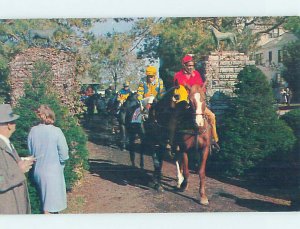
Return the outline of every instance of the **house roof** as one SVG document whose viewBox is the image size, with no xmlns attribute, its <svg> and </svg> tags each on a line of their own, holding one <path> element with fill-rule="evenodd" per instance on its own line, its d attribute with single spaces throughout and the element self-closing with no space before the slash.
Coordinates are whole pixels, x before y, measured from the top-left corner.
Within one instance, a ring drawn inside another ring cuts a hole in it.
<svg viewBox="0 0 300 229">
<path fill-rule="evenodd" d="M 281 47 L 285 45 L 298 39 L 294 34 L 290 33 L 285 33 L 280 36 L 276 38 L 273 39 L 265 44 L 261 46 L 261 49 L 269 49 L 275 47 Z"/>
</svg>

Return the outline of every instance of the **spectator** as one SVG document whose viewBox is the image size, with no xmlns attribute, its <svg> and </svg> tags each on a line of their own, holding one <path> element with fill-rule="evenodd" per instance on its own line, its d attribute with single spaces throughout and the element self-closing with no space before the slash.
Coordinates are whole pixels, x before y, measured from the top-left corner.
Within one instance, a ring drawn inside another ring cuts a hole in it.
<svg viewBox="0 0 300 229">
<path fill-rule="evenodd" d="M 64 175 L 64 169 L 65 161 L 69 158 L 68 153 L 68 146 L 64 135 L 60 128 L 54 126 L 55 118 L 55 113 L 46 105 L 42 105 L 37 109 L 37 114 L 41 122 L 39 125 L 33 127 L 30 131 L 28 138 L 28 147 L 30 152 L 37 160 L 34 167 L 34 178 L 39 188 L 41 203 L 44 214 L 55 213 L 64 210 L 67 206 L 66 185 Z"/>
<path fill-rule="evenodd" d="M 280 93 L 282 97 L 281 102 L 282 104 L 286 104 L 287 102 L 287 93 L 285 89 L 283 87 L 280 92 Z"/>
<path fill-rule="evenodd" d="M 291 90 L 287 87 L 285 91 L 286 91 L 286 101 L 288 106 L 290 106 L 291 98 L 292 98 L 292 94 Z"/>
<path fill-rule="evenodd" d="M 1 104 L 0 107 L 0 214 L 31 214 L 30 204 L 27 186 L 26 182 L 26 178 L 24 174 L 30 170 L 34 161 L 34 157 L 28 157 L 20 158 L 18 154 L 9 139 L 14 132 L 16 128 L 15 120 L 19 118 L 19 116 L 13 113 L 11 106 L 7 104 Z"/>
</svg>

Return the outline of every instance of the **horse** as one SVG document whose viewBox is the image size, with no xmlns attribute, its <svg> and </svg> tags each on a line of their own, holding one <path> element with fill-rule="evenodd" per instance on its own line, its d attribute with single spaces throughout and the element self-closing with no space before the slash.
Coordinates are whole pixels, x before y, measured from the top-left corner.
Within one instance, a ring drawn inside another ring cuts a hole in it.
<svg viewBox="0 0 300 229">
<path fill-rule="evenodd" d="M 104 97 L 101 96 L 103 95 L 98 95 L 96 99 L 96 106 L 97 112 L 99 116 L 104 116 L 102 115 L 106 114 L 107 108 L 106 102 Z"/>
<path fill-rule="evenodd" d="M 121 137 L 121 149 L 125 149 L 127 145 L 126 143 L 128 142 L 128 148 L 130 156 L 131 164 L 135 167 L 135 144 L 137 135 L 140 139 L 140 168 L 142 169 L 144 168 L 145 136 L 145 132 L 144 123 L 146 112 L 145 114 L 140 101 L 137 98 L 137 93 L 131 93 L 121 107 L 118 115 L 118 119 L 120 127 Z"/>
<path fill-rule="evenodd" d="M 214 39 L 217 44 L 217 48 L 219 51 L 220 47 L 220 44 L 219 46 L 220 41 L 230 41 L 235 47 L 236 43 L 236 40 L 237 42 L 235 34 L 231 32 L 226 32 L 224 33 L 219 31 L 215 28 L 213 26 L 209 26 L 209 28 L 210 28 L 213 35 Z"/>
<path fill-rule="evenodd" d="M 198 171 L 200 182 L 199 192 L 200 196 L 200 204 L 208 206 L 209 202 L 205 192 L 205 179 L 206 163 L 209 154 L 211 141 L 211 127 L 204 112 L 206 107 L 205 96 L 204 90 L 201 86 L 197 85 L 193 85 L 190 90 L 189 97 L 190 107 L 185 114 L 184 120 L 187 121 L 177 127 L 179 130 L 176 138 L 176 142 L 179 146 L 179 152 L 181 160 L 179 162 L 179 168 L 177 168 L 178 176 L 178 182 L 177 187 L 180 187 L 184 192 L 188 187 L 189 172 L 188 163 L 188 153 L 194 152 L 202 154 L 202 158 L 200 166 L 198 169 Z M 183 172 L 183 180 L 182 177 L 181 172 Z"/>
<path fill-rule="evenodd" d="M 139 154 L 140 152 L 140 167 L 144 169 L 144 153 L 147 151 L 152 154 L 155 170 L 155 177 L 160 177 L 162 164 L 163 148 L 165 145 L 167 137 L 167 133 L 169 116 L 172 114 L 172 110 L 165 109 L 168 102 L 173 100 L 169 95 L 173 96 L 173 92 L 169 92 L 164 96 L 162 100 L 158 102 L 155 98 L 149 112 L 145 107 L 144 109 L 145 104 L 137 99 L 137 93 L 131 93 L 120 109 L 118 119 L 120 126 L 122 139 L 120 143 L 123 143 L 122 148 L 126 148 L 126 144 L 128 141 L 128 149 L 130 154 L 130 158 L 132 166 L 136 166 L 135 165 L 136 138 L 139 137 L 140 141 Z M 159 114 L 158 116 L 153 113 L 159 110 Z"/>
<path fill-rule="evenodd" d="M 204 88 L 198 85 L 192 86 L 188 95 L 180 94 L 176 94 L 176 89 L 185 88 L 175 84 L 175 87 L 169 89 L 165 96 L 150 108 L 149 118 L 145 124 L 152 124 L 152 129 L 150 128 L 146 132 L 146 138 L 152 138 L 152 154 L 154 166 L 154 172 L 153 176 L 154 186 L 157 190 L 163 190 L 161 183 L 162 169 L 165 156 L 163 146 L 170 136 L 168 133 L 172 127 L 176 123 L 175 137 L 173 143 L 173 150 L 175 150 L 175 154 L 177 169 L 177 178 L 179 190 L 185 191 L 188 186 L 189 172 L 188 163 L 189 159 L 188 155 L 196 154 L 202 154 L 200 167 L 198 167 L 198 172 L 200 180 L 200 186 L 199 190 L 200 196 L 200 203 L 204 205 L 209 204 L 208 199 L 205 193 L 205 177 L 206 163 L 210 149 L 211 141 L 211 127 L 204 113 L 206 106 Z"/>
<path fill-rule="evenodd" d="M 111 130 L 112 134 L 115 134 L 116 130 L 115 132 L 114 124 L 115 118 L 118 118 L 118 115 L 120 110 L 121 104 L 119 100 L 117 99 L 117 95 L 114 96 L 106 99 L 106 109 L 107 113 L 108 125 L 112 126 L 111 127 Z"/>
<path fill-rule="evenodd" d="M 145 137 L 147 141 L 148 145 L 147 145 L 152 154 L 153 163 L 154 167 L 153 180 L 153 186 L 158 192 L 163 191 L 162 182 L 161 184 L 163 161 L 168 158 L 172 159 L 173 155 L 170 155 L 170 153 L 166 148 L 166 144 L 170 138 L 170 131 L 174 125 L 174 122 L 177 122 L 176 118 L 180 115 L 182 109 L 178 109 L 186 106 L 185 102 L 180 102 L 177 107 L 175 101 L 178 100 L 175 90 L 178 88 L 178 85 L 175 86 L 170 88 L 161 99 L 155 102 L 152 106 L 149 111 L 149 118 L 144 122 L 145 130 Z"/>
<path fill-rule="evenodd" d="M 47 41 L 48 45 L 53 43 L 53 38 L 56 33 L 56 32 L 61 31 L 61 28 L 59 26 L 58 28 L 52 29 L 42 30 L 38 30 L 30 29 L 28 32 L 29 43 L 30 41 L 31 45 L 33 41 L 37 39 L 42 39 Z"/>
<path fill-rule="evenodd" d="M 84 115 L 85 120 L 87 124 L 92 120 L 94 113 L 95 104 L 96 100 L 96 96 L 94 93 L 93 95 L 87 96 L 83 96 L 81 99 L 81 100 L 85 106 L 87 110 L 86 111 Z"/>
</svg>

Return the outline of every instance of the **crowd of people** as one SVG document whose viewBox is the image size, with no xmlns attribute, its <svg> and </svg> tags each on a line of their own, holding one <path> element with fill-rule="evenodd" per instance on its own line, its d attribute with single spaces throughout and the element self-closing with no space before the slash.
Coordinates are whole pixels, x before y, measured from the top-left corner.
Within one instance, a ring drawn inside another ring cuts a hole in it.
<svg viewBox="0 0 300 229">
<path fill-rule="evenodd" d="M 65 163 L 68 158 L 68 146 L 62 130 L 54 125 L 55 121 L 55 114 L 49 106 L 45 105 L 40 105 L 36 112 L 37 116 L 40 120 L 39 124 L 31 128 L 28 137 L 28 151 L 31 156 L 20 158 L 9 139 L 16 129 L 16 125 L 15 121 L 20 117 L 13 113 L 11 106 L 3 103 L 0 107 L 0 208 L 0 214 L 30 214 L 30 204 L 27 187 L 25 174 L 33 167 L 33 175 L 38 188 L 42 205 L 42 209 L 45 214 L 53 213 L 57 213 L 63 210 L 67 207 L 66 186 L 64 176 L 64 167 Z M 148 66 L 145 71 L 145 75 L 139 82 L 136 94 L 139 101 L 144 109 L 149 110 L 155 100 L 160 100 L 166 92 L 163 80 L 158 76 L 156 67 L 152 66 Z M 205 87 L 205 83 L 200 74 L 194 67 L 195 63 L 191 55 L 185 55 L 182 60 L 182 69 L 174 74 L 173 83 L 181 85 L 185 88 L 187 96 L 191 87 L 196 84 Z M 130 88 L 129 82 L 125 82 L 122 87 L 117 93 L 112 83 L 105 91 L 105 99 L 111 99 L 115 97 L 122 105 L 132 92 Z M 205 113 L 212 127 L 213 143 L 216 148 L 219 149 L 215 115 L 210 109 L 206 108 Z M 89 110 L 94 108 L 88 104 L 90 98 L 95 94 L 93 87 L 88 86 L 81 98 L 86 104 Z M 174 125 L 169 134 L 169 144 L 172 146 L 176 125 Z"/>
</svg>

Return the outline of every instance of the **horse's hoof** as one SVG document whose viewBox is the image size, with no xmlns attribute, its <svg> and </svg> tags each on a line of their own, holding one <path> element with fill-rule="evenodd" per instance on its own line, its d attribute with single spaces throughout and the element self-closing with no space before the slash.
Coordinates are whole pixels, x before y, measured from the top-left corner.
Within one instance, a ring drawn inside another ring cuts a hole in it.
<svg viewBox="0 0 300 229">
<path fill-rule="evenodd" d="M 180 188 L 182 183 L 183 183 L 184 179 L 185 178 L 181 175 L 178 175 L 177 182 L 177 188 L 179 189 Z"/>
<path fill-rule="evenodd" d="M 185 179 L 181 184 L 180 187 L 180 191 L 184 192 L 184 191 L 188 190 L 188 183 Z"/>
<path fill-rule="evenodd" d="M 175 154 L 173 153 L 171 149 L 167 150 L 165 150 L 165 153 L 164 158 L 166 159 L 173 160 L 175 158 Z"/>
<path fill-rule="evenodd" d="M 164 192 L 164 190 L 162 186 L 158 184 L 155 185 L 155 190 L 160 193 Z"/>
<path fill-rule="evenodd" d="M 200 197 L 200 204 L 205 206 L 209 205 L 209 202 L 207 197 Z"/>
</svg>

